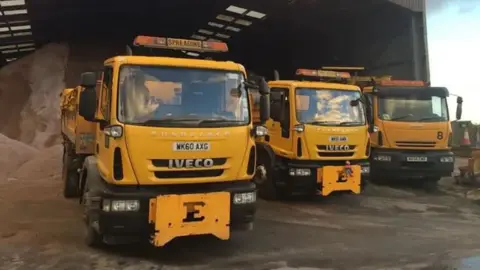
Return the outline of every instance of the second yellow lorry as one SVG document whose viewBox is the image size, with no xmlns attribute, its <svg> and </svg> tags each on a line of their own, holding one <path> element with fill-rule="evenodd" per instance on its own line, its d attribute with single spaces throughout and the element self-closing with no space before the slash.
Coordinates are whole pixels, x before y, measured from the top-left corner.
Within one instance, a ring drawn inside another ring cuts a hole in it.
<svg viewBox="0 0 480 270">
<path fill-rule="evenodd" d="M 326 196 L 337 191 L 349 191 L 357 194 L 361 193 L 362 177 L 368 176 L 369 170 L 368 156 L 370 151 L 368 129 L 366 102 L 358 86 L 346 84 L 346 80 L 351 77 L 349 73 L 318 70 L 298 69 L 296 73 L 298 80 L 281 80 L 277 79 L 268 83 L 271 90 L 270 99 L 270 118 L 266 123 L 269 135 L 257 139 L 258 156 L 256 180 L 260 196 L 267 199 L 279 199 L 295 194 L 306 196 L 319 194 Z"/>
</svg>

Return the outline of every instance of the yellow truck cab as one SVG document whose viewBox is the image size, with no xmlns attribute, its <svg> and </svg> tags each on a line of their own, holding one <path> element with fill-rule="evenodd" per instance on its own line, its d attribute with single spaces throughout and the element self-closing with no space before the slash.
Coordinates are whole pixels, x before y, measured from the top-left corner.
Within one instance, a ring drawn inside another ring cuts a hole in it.
<svg viewBox="0 0 480 270">
<path fill-rule="evenodd" d="M 293 194 L 312 195 L 320 194 L 326 196 L 336 191 L 350 191 L 357 194 L 361 193 L 361 177 L 368 174 L 369 139 L 364 100 L 359 86 L 345 84 L 345 80 L 350 77 L 350 73 L 318 70 L 297 69 L 296 75 L 301 78 L 297 80 L 281 80 L 277 79 L 268 83 L 271 90 L 270 99 L 270 118 L 266 123 L 269 135 L 257 139 L 258 156 L 256 181 L 259 188 L 259 195 L 267 199 L 275 199 Z"/>
<path fill-rule="evenodd" d="M 79 100 L 77 110 L 70 112 L 90 124 L 85 126 L 69 122 L 72 127 L 62 126 L 67 156 L 64 160 L 65 184 L 67 197 L 79 196 L 84 208 L 88 245 L 111 244 L 127 241 L 147 239 L 156 247 L 163 246 L 176 237 L 195 235 L 212 235 L 225 240 L 229 239 L 231 230 L 247 230 L 252 228 L 256 209 L 256 187 L 252 180 L 255 174 L 256 155 L 255 138 L 267 134 L 264 126 L 253 126 L 251 114 L 251 100 L 247 92 L 255 88 L 263 97 L 260 106 L 261 121 L 268 120 L 268 99 L 269 89 L 265 80 L 260 79 L 257 84 L 247 83 L 245 68 L 240 64 L 228 61 L 218 61 L 189 58 L 182 50 L 203 53 L 228 51 L 227 43 L 141 36 L 135 38 L 134 49 L 145 49 L 149 53 L 155 49 L 178 53 L 184 57 L 133 56 L 133 48 L 129 48 L 127 55 L 110 58 L 105 61 L 100 86 L 96 89 L 97 75 L 91 71 L 81 75 L 81 85 L 77 87 Z M 89 140 L 82 143 L 90 145 L 82 152 L 78 152 L 78 141 Z"/>
<path fill-rule="evenodd" d="M 392 80 L 390 75 L 381 77 L 361 77 L 355 78 L 356 84 L 363 86 L 364 95 L 370 99 L 373 107 L 373 117 L 374 131 L 371 135 L 371 141 L 372 151 L 370 161 L 372 181 L 381 182 L 399 179 L 419 179 L 427 187 L 433 187 L 441 177 L 450 176 L 454 170 L 454 156 L 451 151 L 452 133 L 447 102 L 449 91 L 444 87 L 433 87 L 422 81 Z M 462 112 L 462 98 L 458 96 L 456 118 L 460 120 Z"/>
</svg>

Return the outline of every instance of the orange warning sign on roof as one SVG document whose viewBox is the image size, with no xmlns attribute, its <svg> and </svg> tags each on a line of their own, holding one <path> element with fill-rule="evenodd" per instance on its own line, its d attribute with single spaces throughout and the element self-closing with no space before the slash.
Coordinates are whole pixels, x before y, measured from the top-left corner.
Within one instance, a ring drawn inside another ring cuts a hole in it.
<svg viewBox="0 0 480 270">
<path fill-rule="evenodd" d="M 133 43 L 135 46 L 139 46 L 152 48 L 169 49 L 186 50 L 193 51 L 216 52 L 228 52 L 228 48 L 227 44 L 223 42 L 209 41 L 204 41 L 188 39 L 167 38 L 163 37 L 137 36 Z"/>
</svg>

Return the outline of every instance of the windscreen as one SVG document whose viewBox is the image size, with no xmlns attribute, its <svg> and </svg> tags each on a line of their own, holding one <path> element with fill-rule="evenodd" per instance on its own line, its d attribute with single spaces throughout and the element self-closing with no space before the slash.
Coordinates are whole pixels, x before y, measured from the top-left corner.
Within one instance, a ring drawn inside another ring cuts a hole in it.
<svg viewBox="0 0 480 270">
<path fill-rule="evenodd" d="M 378 117 L 383 120 L 390 121 L 417 122 L 438 122 L 449 121 L 448 111 L 447 102 L 445 97 L 441 97 L 428 95 L 417 95 L 414 94 L 406 96 L 383 96 L 378 98 Z"/>
<path fill-rule="evenodd" d="M 152 66 L 138 66 L 129 65 L 121 67 L 119 82 L 119 101 L 118 120 L 126 124 L 151 126 L 178 127 L 201 127 L 235 126 L 248 124 L 250 120 L 247 95 L 244 85 L 244 75 L 238 72 L 234 72 L 204 69 L 183 68 Z"/>
<path fill-rule="evenodd" d="M 365 124 L 364 108 L 362 103 L 359 101 L 357 106 L 352 106 L 351 101 L 360 99 L 361 95 L 360 91 L 329 89 L 297 88 L 296 91 L 296 113 L 297 121 L 304 124 L 327 125 L 344 125 L 359 126 Z"/>
</svg>

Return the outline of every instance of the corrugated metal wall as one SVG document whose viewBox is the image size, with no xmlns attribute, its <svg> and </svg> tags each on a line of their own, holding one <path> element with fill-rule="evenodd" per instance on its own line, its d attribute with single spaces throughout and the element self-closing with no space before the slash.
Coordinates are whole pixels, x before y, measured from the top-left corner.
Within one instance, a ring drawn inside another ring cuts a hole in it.
<svg viewBox="0 0 480 270">
<path fill-rule="evenodd" d="M 388 0 L 391 2 L 401 6 L 417 12 L 424 12 L 426 9 L 426 0 Z M 441 1 L 439 0 L 434 0 L 437 1 Z"/>
<path fill-rule="evenodd" d="M 375 15 L 370 17 L 362 23 L 354 26 L 355 30 L 352 38 L 356 44 L 356 49 L 351 57 L 356 65 L 363 65 L 367 67 L 370 75 L 392 75 L 397 79 L 425 80 L 429 80 L 428 53 L 426 42 L 426 30 L 424 18 L 424 12 L 416 12 L 406 8 L 401 7 L 398 3 L 393 3 L 385 1 L 385 5 Z"/>
</svg>

